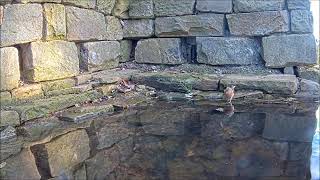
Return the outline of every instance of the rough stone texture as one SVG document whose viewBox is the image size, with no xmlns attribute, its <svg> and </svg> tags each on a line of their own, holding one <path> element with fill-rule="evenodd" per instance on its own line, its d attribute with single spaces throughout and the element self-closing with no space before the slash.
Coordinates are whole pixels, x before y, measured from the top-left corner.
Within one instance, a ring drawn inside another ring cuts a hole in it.
<svg viewBox="0 0 320 180">
<path fill-rule="evenodd" d="M 0 30 L 0 47 L 7 46 L 24 43 L 40 40 L 42 37 L 43 20 L 42 11 L 42 6 L 39 4 L 15 4 L 13 5 L 8 5 L 4 6 L 3 15 L 3 21 Z"/>
<path fill-rule="evenodd" d="M 65 78 L 74 76 L 79 73 L 79 64 L 78 51 L 75 43 L 62 41 L 51 41 L 49 42 L 35 42 L 22 46 L 23 56 L 23 71 L 25 76 L 28 81 L 35 82 Z"/>
<path fill-rule="evenodd" d="M 116 4 L 115 5 L 112 13 L 113 15 L 122 19 L 127 19 L 128 17 L 129 4 L 129 0 L 116 0 Z"/>
<path fill-rule="evenodd" d="M 312 13 L 308 10 L 292 10 L 291 13 L 291 31 L 295 33 L 312 33 L 313 31 L 313 20 Z"/>
<path fill-rule="evenodd" d="M 89 8 L 91 9 L 95 7 L 96 0 L 61 0 L 65 3 L 70 5 L 77 6 L 85 8 Z"/>
<path fill-rule="evenodd" d="M 256 76 L 243 76 L 231 75 L 227 75 L 220 80 L 220 85 L 221 85 L 220 89 L 224 89 L 233 85 L 237 86 L 236 87 L 236 90 L 260 90 L 268 93 L 275 94 L 280 94 L 291 95 L 295 93 L 297 91 L 298 87 L 298 81 L 296 77 L 292 75 L 278 75 Z"/>
<path fill-rule="evenodd" d="M 191 91 L 192 89 L 199 90 L 208 91 L 217 90 L 218 88 L 219 78 L 213 75 L 201 75 L 201 76 L 194 74 L 185 73 L 181 74 L 177 74 L 168 72 L 158 72 L 154 73 L 142 73 L 133 75 L 132 80 L 137 83 L 139 84 L 143 84 L 158 89 L 165 91 L 169 91 L 186 93 Z"/>
<path fill-rule="evenodd" d="M 285 7 L 285 0 L 235 0 L 234 3 L 234 11 L 237 12 L 249 12 L 266 11 L 276 11 L 283 10 Z"/>
<path fill-rule="evenodd" d="M 82 67 L 87 70 L 91 71 L 95 71 L 100 70 L 113 68 L 118 66 L 120 57 L 120 43 L 116 41 L 102 41 L 100 42 L 91 42 L 85 43 L 81 45 L 81 67 Z"/>
<path fill-rule="evenodd" d="M 12 0 L 0 0 L 0 5 L 11 4 Z"/>
<path fill-rule="evenodd" d="M 135 56 L 135 61 L 139 63 L 164 64 L 179 64 L 186 63 L 187 61 L 183 55 L 184 51 L 183 46 L 182 48 L 181 40 L 176 38 L 162 38 L 160 39 L 154 39 L 140 40 L 137 45 L 136 47 Z"/>
<path fill-rule="evenodd" d="M 120 161 L 120 154 L 119 150 L 117 146 L 113 147 L 99 152 L 93 157 L 85 161 L 87 172 L 90 176 L 88 176 L 88 180 L 105 179 L 106 175 L 110 174 L 119 165 Z"/>
<path fill-rule="evenodd" d="M 0 65 L 0 75 L 1 73 L 0 80 L 0 89 L 1 91 L 10 90 L 14 88 L 18 87 L 20 78 L 19 61 L 18 51 L 16 48 L 12 47 L 8 47 L 4 48 L 0 48 L 0 60 L 1 58 Z"/>
<path fill-rule="evenodd" d="M 11 103 L 12 100 L 11 93 L 7 91 L 2 91 L 4 92 L 0 92 L 0 104 L 1 106 L 6 104 Z"/>
<path fill-rule="evenodd" d="M 45 25 L 44 36 L 46 40 L 64 39 L 66 35 L 66 25 L 65 8 L 63 5 L 57 4 L 44 4 L 44 13 Z"/>
<path fill-rule="evenodd" d="M 16 135 L 12 136 L 14 137 L 5 140 L 1 139 L 0 146 L 1 144 L 0 153 L 0 161 L 2 162 L 6 159 L 12 155 L 18 154 L 21 150 L 23 143 L 21 139 L 18 139 Z M 1 175 L 1 168 L 0 171 L 0 177 L 2 180 Z M 11 128 L 13 127 L 7 126 Z M 1 131 L 0 134 L 2 133 Z M 15 135 L 15 132 L 14 133 Z"/>
<path fill-rule="evenodd" d="M 175 17 L 166 17 L 156 18 L 155 23 L 155 32 L 156 36 L 161 37 L 168 37 L 191 36 L 224 36 L 224 14 L 201 14 L 199 15 L 194 15 Z"/>
<path fill-rule="evenodd" d="M 313 137 L 315 129 L 316 129 L 316 119 L 315 114 L 304 115 L 302 114 L 268 114 L 265 123 L 265 127 L 263 131 L 263 137 L 268 139 L 280 141 L 285 141 L 306 142 L 312 142 Z"/>
<path fill-rule="evenodd" d="M 107 27 L 104 15 L 101 13 L 96 12 L 92 10 L 83 9 L 75 7 L 68 6 L 66 9 L 67 31 L 67 39 L 71 41 L 97 40 L 103 40 L 106 33 L 106 29 Z"/>
<path fill-rule="evenodd" d="M 106 16 L 107 31 L 105 37 L 106 40 L 120 40 L 124 37 L 123 36 L 122 26 L 119 19 L 113 16 Z"/>
<path fill-rule="evenodd" d="M 316 82 L 310 80 L 302 79 L 300 81 L 300 86 L 298 92 L 297 91 L 297 96 L 302 97 L 300 96 L 305 97 L 320 97 L 320 85 Z"/>
<path fill-rule="evenodd" d="M 72 132 L 62 136 L 48 143 L 44 144 L 48 157 L 48 162 L 50 170 L 52 176 L 57 176 L 67 172 L 73 168 L 74 166 L 88 158 L 90 150 L 89 143 L 89 138 L 85 130 L 79 130 Z"/>
<path fill-rule="evenodd" d="M 222 0 L 224 1 L 218 0 L 197 0 L 197 2 L 196 9 L 201 12 L 209 12 L 226 13 L 231 13 L 232 11 L 233 3 L 232 5 L 232 0 Z"/>
<path fill-rule="evenodd" d="M 70 88 L 74 86 L 75 86 L 75 80 L 70 78 L 69 79 L 65 79 L 52 81 L 49 81 L 41 83 L 42 87 L 43 90 L 45 94 L 50 91 L 65 89 Z"/>
<path fill-rule="evenodd" d="M 101 149 L 110 147 L 115 144 L 124 139 L 128 138 L 130 134 L 132 134 L 131 130 L 129 128 L 126 124 L 117 122 L 118 123 L 111 123 L 107 124 L 97 131 L 97 136 L 98 144 L 97 149 Z M 98 126 L 95 128 L 99 128 Z"/>
<path fill-rule="evenodd" d="M 90 79 L 91 81 L 92 75 L 93 74 L 88 73 L 85 73 L 81 74 L 75 77 L 76 86 L 77 85 L 79 85 L 89 83 Z"/>
<path fill-rule="evenodd" d="M 302 35 L 295 34 L 290 35 L 285 35 L 264 37 L 262 40 L 263 44 L 264 58 L 267 67 L 278 68 L 292 66 L 305 65 L 309 65 L 316 64 L 317 60 L 316 53 L 316 48 L 315 39 L 312 34 L 300 34 Z"/>
<path fill-rule="evenodd" d="M 26 122 L 21 126 L 18 129 L 19 132 L 23 133 L 24 136 L 23 139 L 26 142 L 30 142 L 30 145 L 41 144 L 49 142 L 53 139 L 57 138 L 57 137 L 70 132 L 80 129 L 88 128 L 91 124 L 86 122 L 84 123 L 78 124 L 59 120 L 57 117 L 47 117 L 45 118 L 40 118 L 33 121 L 30 121 Z"/>
<path fill-rule="evenodd" d="M 297 9 L 301 9 L 310 10 L 310 0 L 287 0 L 288 9 L 290 10 Z"/>
<path fill-rule="evenodd" d="M 24 3 L 60 3 L 63 1 L 61 0 L 15 0 L 15 2 Z"/>
<path fill-rule="evenodd" d="M 295 67 L 285 67 L 284 70 L 284 74 L 286 74 L 295 75 L 294 68 Z"/>
<path fill-rule="evenodd" d="M 97 0 L 97 7 L 98 11 L 102 12 L 104 14 L 109 15 L 111 14 L 116 2 L 116 0 Z"/>
<path fill-rule="evenodd" d="M 31 99 L 40 98 L 44 97 L 44 93 L 43 93 L 41 84 L 32 84 L 28 85 L 25 85 L 16 89 L 12 90 L 11 95 L 12 93 L 12 98 L 18 100 Z"/>
<path fill-rule="evenodd" d="M 0 6 L 0 26 L 3 22 L 3 12 L 4 14 L 3 10 L 4 12 L 4 7 L 2 6 Z"/>
<path fill-rule="evenodd" d="M 121 41 L 120 42 L 121 53 L 120 56 L 120 62 L 125 62 L 130 61 L 132 51 L 133 47 L 132 41 L 128 40 L 123 40 Z"/>
<path fill-rule="evenodd" d="M 302 78 L 314 81 L 319 83 L 320 85 L 320 68 L 319 66 L 317 67 L 298 67 L 298 76 Z"/>
<path fill-rule="evenodd" d="M 123 34 L 124 38 L 137 38 L 146 37 L 150 37 L 154 35 L 154 21 L 152 20 L 142 19 L 140 20 L 124 20 L 123 23 Z"/>
<path fill-rule="evenodd" d="M 154 9 L 153 0 L 131 0 L 129 6 L 129 17 L 132 18 L 153 18 L 154 16 L 153 7 Z"/>
<path fill-rule="evenodd" d="M 20 124 L 20 119 L 19 114 L 15 111 L 5 111 L 1 110 L 0 115 L 0 119 L 1 119 L 0 123 L 0 127 L 5 126 L 15 126 Z"/>
<path fill-rule="evenodd" d="M 24 149 L 17 155 L 9 158 L 6 162 L 6 166 L 0 169 L 0 178 L 3 179 L 18 179 L 23 177 L 23 179 L 41 179 L 41 177 L 37 169 L 35 159 L 30 149 Z"/>
<path fill-rule="evenodd" d="M 197 62 L 214 65 L 224 65 L 228 64 L 235 65 L 239 65 L 258 64 L 262 62 L 260 57 L 262 52 L 261 51 L 261 47 L 258 41 L 254 39 L 245 38 L 239 37 L 215 37 L 209 38 L 197 38 Z"/>
<path fill-rule="evenodd" d="M 95 92 L 87 92 L 80 94 L 75 94 L 58 96 L 50 98 L 31 101 L 31 102 L 7 107 L 18 112 L 19 112 L 22 121 L 24 122 L 29 120 L 46 116 L 51 113 L 62 110 L 69 107 L 73 106 L 76 104 L 82 103 L 88 101 L 99 98 L 101 96 Z"/>
<path fill-rule="evenodd" d="M 173 16 L 182 15 L 193 14 L 193 10 L 195 2 L 195 0 L 154 0 L 154 10 L 155 16 L 159 17 L 160 16 Z"/>
<path fill-rule="evenodd" d="M 269 35 L 269 34 L 281 32 L 285 32 L 289 31 L 289 25 L 290 25 L 288 12 L 284 10 L 285 11 L 269 11 L 263 12 L 243 13 L 233 14 L 227 15 L 227 20 L 229 25 L 230 33 L 233 35 L 257 36 Z"/>
</svg>

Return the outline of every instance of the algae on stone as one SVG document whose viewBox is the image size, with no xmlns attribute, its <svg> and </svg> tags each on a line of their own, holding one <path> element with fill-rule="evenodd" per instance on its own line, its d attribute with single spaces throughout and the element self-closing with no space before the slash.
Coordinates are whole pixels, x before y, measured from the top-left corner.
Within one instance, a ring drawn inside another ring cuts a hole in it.
<svg viewBox="0 0 320 180">
<path fill-rule="evenodd" d="M 57 4 L 46 4 L 48 3 L 44 4 L 44 10 L 45 28 L 45 32 L 44 36 L 46 40 L 53 40 L 64 39 L 66 35 L 66 23 L 65 12 L 65 8 L 63 5 Z"/>
</svg>

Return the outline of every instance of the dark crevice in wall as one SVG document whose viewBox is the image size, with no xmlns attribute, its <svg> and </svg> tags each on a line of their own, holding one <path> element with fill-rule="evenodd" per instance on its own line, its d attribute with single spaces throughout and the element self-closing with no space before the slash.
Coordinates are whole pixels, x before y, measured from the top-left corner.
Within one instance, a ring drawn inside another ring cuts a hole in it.
<svg viewBox="0 0 320 180">
<path fill-rule="evenodd" d="M 225 28 L 224 36 L 228 37 L 231 36 L 230 30 L 226 16 L 225 14 L 224 19 L 224 30 Z"/>
<path fill-rule="evenodd" d="M 18 45 L 14 47 L 18 49 L 19 61 L 20 78 L 21 81 L 25 81 L 25 78 L 23 74 L 24 74 L 23 61 L 23 54 L 21 45 Z"/>
<path fill-rule="evenodd" d="M 88 52 L 83 48 L 83 44 L 76 44 L 77 48 L 79 53 L 78 52 L 79 64 L 79 68 L 81 72 L 88 71 Z"/>
<path fill-rule="evenodd" d="M 182 42 L 182 48 L 184 57 L 186 58 L 188 63 L 192 63 L 193 64 L 197 63 L 196 56 L 197 56 L 196 53 L 196 37 L 183 37 L 185 38 L 181 38 Z"/>
<path fill-rule="evenodd" d="M 98 151 L 96 147 L 97 147 L 98 143 L 99 143 L 98 140 L 95 129 L 92 123 L 90 127 L 85 129 L 87 134 L 88 134 L 89 139 L 90 153 L 90 157 L 94 156 L 97 152 Z"/>
<path fill-rule="evenodd" d="M 131 40 L 132 42 L 132 48 L 130 54 L 130 60 L 134 60 L 135 58 L 135 51 L 138 41 L 139 40 Z"/>
<path fill-rule="evenodd" d="M 41 177 L 41 180 L 44 180 L 52 178 L 49 164 L 48 159 L 48 153 L 45 147 L 45 145 L 41 144 L 33 146 L 30 148 L 35 158 L 36 163 L 38 171 Z"/>
</svg>

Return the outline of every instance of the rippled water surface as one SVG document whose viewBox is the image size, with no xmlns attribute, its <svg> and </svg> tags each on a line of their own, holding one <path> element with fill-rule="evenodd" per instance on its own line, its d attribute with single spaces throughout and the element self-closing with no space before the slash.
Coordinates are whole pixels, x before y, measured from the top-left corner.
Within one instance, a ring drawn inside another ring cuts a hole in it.
<svg viewBox="0 0 320 180">
<path fill-rule="evenodd" d="M 69 179 L 144 180 L 154 179 L 165 180 L 196 180 L 209 179 L 226 180 L 237 179 L 290 180 L 319 179 L 319 123 L 317 130 L 316 110 L 319 106 L 315 104 L 292 105 L 286 104 L 272 105 L 268 104 L 251 106 L 235 105 L 212 105 L 204 103 L 174 103 L 158 102 L 153 105 L 146 106 L 93 119 L 87 119 L 80 123 L 65 122 L 57 118 L 41 119 L 27 123 L 17 129 L 18 136 L 1 143 L 1 166 L 0 173 L 2 179 Z"/>
</svg>

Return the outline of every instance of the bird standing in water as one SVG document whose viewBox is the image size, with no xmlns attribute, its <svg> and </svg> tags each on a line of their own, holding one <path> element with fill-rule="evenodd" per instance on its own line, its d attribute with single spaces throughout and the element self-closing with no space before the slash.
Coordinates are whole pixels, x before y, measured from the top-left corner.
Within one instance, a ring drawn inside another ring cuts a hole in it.
<svg viewBox="0 0 320 180">
<path fill-rule="evenodd" d="M 233 87 L 227 87 L 224 91 L 224 96 L 228 103 L 232 103 L 231 102 L 233 98 L 235 93 L 234 92 L 235 86 L 231 86 Z"/>
</svg>

